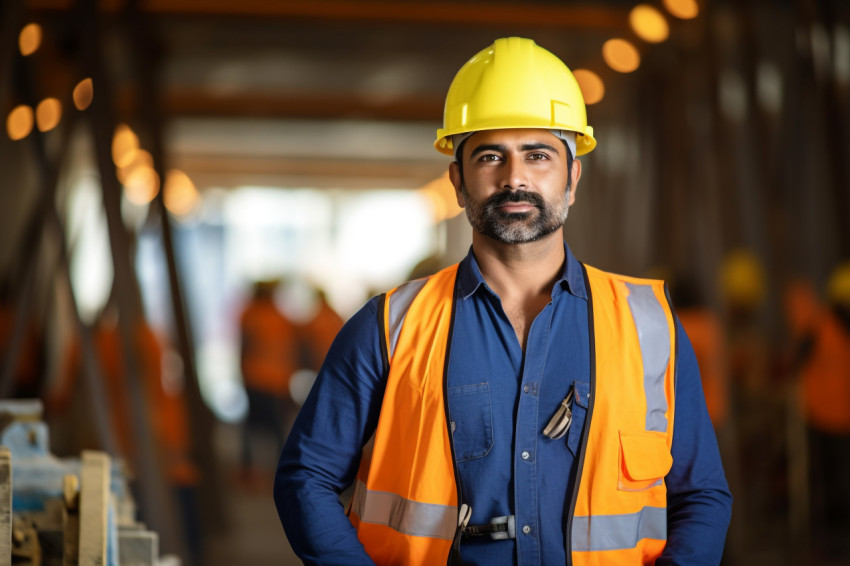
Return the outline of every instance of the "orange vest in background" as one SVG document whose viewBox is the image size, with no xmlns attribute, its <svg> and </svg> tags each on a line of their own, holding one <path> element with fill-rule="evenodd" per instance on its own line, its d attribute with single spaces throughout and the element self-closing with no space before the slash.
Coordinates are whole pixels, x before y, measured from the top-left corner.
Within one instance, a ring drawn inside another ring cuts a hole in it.
<svg viewBox="0 0 850 566">
<path fill-rule="evenodd" d="M 720 322 L 714 312 L 706 308 L 695 307 L 677 309 L 677 316 L 693 347 L 699 367 L 705 399 L 711 421 L 715 428 L 722 426 L 726 421 L 728 415 L 729 397 L 728 379 L 725 363 L 725 350 Z"/>
<path fill-rule="evenodd" d="M 337 334 L 341 329 L 344 323 L 342 319 L 325 301 L 321 301 L 319 310 L 313 319 L 302 328 L 303 336 L 310 355 L 310 364 L 312 369 L 319 370 Z"/>
<path fill-rule="evenodd" d="M 840 322 L 832 312 L 826 311 L 819 318 L 814 326 L 814 341 L 813 348 L 801 371 L 802 402 L 804 415 L 812 427 L 826 433 L 846 435 L 850 432 L 850 333 Z"/>
<path fill-rule="evenodd" d="M 163 381 L 163 349 L 159 338 L 148 324 L 142 320 L 137 326 L 133 336 L 138 373 L 156 445 L 169 481 L 179 485 L 194 485 L 200 477 L 198 470 L 190 458 L 191 445 L 185 401 L 181 391 L 166 391 Z M 93 339 L 110 413 L 110 423 L 115 434 L 119 449 L 124 456 L 132 455 L 135 439 L 132 434 L 131 415 L 127 380 L 124 363 L 123 348 L 118 325 L 114 323 L 101 323 L 94 330 Z M 65 412 L 78 383 L 80 372 L 84 371 L 80 344 L 78 340 L 71 345 L 56 391 L 48 399 L 49 409 L 60 413 Z"/>
<path fill-rule="evenodd" d="M 279 311 L 273 300 L 253 300 L 242 314 L 240 321 L 242 337 L 241 369 L 246 386 L 271 394 L 283 397 L 289 397 L 289 380 L 297 368 L 298 356 L 297 336 L 294 324 Z"/>
<path fill-rule="evenodd" d="M 582 444 L 574 507 L 570 512 L 569 541 L 573 564 L 630 563 L 653 563 L 667 543 L 665 477 L 672 465 L 671 452 L 674 416 L 675 325 L 662 282 L 613 275 L 586 267 L 594 367 L 585 437 Z M 376 433 L 364 450 L 349 515 L 368 554 L 379 565 L 427 565 L 445 563 L 458 528 L 458 492 L 444 394 L 456 271 L 457 264 L 426 279 L 414 280 L 387 293 L 383 301 L 381 325 L 390 370 Z"/>
</svg>

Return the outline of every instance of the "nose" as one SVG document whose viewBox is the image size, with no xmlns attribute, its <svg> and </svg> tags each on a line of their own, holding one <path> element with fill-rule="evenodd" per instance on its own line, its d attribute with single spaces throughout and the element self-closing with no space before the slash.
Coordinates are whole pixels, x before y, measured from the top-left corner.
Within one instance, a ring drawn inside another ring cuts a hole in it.
<svg viewBox="0 0 850 566">
<path fill-rule="evenodd" d="M 505 161 L 504 172 L 504 176 L 502 185 L 504 189 L 509 190 L 526 189 L 528 186 L 528 171 L 527 164 L 522 155 L 515 154 L 507 156 Z"/>
</svg>

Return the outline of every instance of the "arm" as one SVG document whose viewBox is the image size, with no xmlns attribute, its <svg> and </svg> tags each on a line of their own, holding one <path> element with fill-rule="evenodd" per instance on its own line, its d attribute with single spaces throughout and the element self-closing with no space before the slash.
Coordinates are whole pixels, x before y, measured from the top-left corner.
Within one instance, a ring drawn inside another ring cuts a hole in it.
<svg viewBox="0 0 850 566">
<path fill-rule="evenodd" d="M 385 386 L 377 320 L 378 299 L 372 299 L 346 324 L 335 339 L 314 385 L 296 420 L 281 455 L 275 479 L 274 498 L 283 527 L 294 551 L 308 565 L 372 565 L 356 535 L 339 499 L 340 493 L 352 484 L 359 465 L 362 446 L 372 435 L 377 423 Z"/>
<path fill-rule="evenodd" d="M 715 435 L 707 412 L 694 351 L 685 333 L 679 324 L 678 343 L 675 424 L 672 449 L 673 465 L 666 478 L 668 493 L 668 539 L 666 549 L 656 565 L 686 565 L 690 566 L 719 564 L 730 519 L 732 499 L 725 477 Z"/>
</svg>

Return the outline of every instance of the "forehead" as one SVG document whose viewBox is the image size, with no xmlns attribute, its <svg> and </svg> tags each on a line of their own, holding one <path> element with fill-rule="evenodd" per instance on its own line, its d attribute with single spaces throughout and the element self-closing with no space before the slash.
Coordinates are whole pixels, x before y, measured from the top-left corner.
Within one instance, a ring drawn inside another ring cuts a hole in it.
<svg viewBox="0 0 850 566">
<path fill-rule="evenodd" d="M 547 144 L 559 149 L 562 145 L 562 141 L 548 130 L 544 129 L 508 129 L 486 130 L 477 132 L 468 138 L 465 144 L 469 151 L 481 145 L 503 145 L 509 148 L 532 144 Z"/>
</svg>

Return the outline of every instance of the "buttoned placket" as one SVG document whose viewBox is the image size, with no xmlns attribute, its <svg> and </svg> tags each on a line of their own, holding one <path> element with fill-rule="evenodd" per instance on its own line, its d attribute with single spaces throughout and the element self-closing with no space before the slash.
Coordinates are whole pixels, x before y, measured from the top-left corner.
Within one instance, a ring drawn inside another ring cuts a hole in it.
<svg viewBox="0 0 850 566">
<path fill-rule="evenodd" d="M 539 398 L 538 394 L 546 362 L 549 343 L 550 328 L 554 309 L 551 302 L 535 317 L 530 329 L 523 361 L 521 391 L 517 412 L 515 435 L 516 441 L 514 458 L 515 466 L 514 505 L 517 529 L 517 545 L 518 563 L 522 566 L 539 565 L 541 557 L 539 519 L 539 499 L 537 457 L 539 432 L 538 427 Z"/>
</svg>

